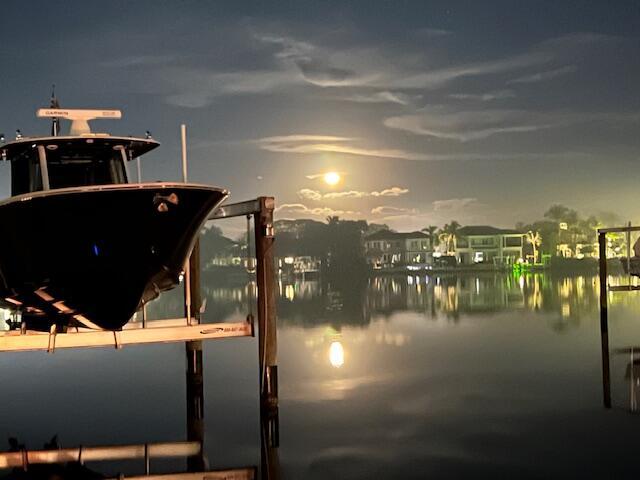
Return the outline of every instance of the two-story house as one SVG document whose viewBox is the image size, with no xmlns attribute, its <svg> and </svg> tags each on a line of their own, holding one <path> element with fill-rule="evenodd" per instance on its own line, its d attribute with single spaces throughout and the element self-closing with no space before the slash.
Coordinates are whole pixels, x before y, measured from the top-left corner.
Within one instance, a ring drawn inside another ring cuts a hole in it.
<svg viewBox="0 0 640 480">
<path fill-rule="evenodd" d="M 459 264 L 488 263 L 502 265 L 515 263 L 523 257 L 524 234 L 515 230 L 498 228 L 489 226 L 466 226 L 459 229 L 456 233 L 457 242 L 456 249 L 456 256 Z"/>
<path fill-rule="evenodd" d="M 381 230 L 364 238 L 365 254 L 368 262 L 374 269 L 387 268 L 404 265 L 431 265 L 433 260 L 431 243 L 428 235 L 422 232 L 394 232 L 387 230 Z"/>
</svg>

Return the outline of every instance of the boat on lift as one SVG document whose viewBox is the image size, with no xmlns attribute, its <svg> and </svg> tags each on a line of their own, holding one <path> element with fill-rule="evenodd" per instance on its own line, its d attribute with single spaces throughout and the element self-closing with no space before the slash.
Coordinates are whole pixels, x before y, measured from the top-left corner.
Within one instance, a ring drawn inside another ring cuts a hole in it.
<svg viewBox="0 0 640 480">
<path fill-rule="evenodd" d="M 128 322 L 139 308 L 162 292 L 178 285 L 186 262 L 207 216 L 228 196 L 228 190 L 205 185 L 171 182 L 130 183 L 127 164 L 159 146 L 149 134 L 143 138 L 127 137 L 91 132 L 88 121 L 96 119 L 120 119 L 122 112 L 115 110 L 75 110 L 58 108 L 57 102 L 51 108 L 38 110 L 37 117 L 53 119 L 51 136 L 27 137 L 17 134 L 15 140 L 0 144 L 0 159 L 11 163 L 11 197 L 0 202 L 0 224 L 6 228 L 0 239 L 0 304 L 21 312 L 22 328 L 48 329 L 55 325 L 58 331 L 72 325 L 116 331 Z M 69 135 L 59 135 L 59 119 L 72 120 Z"/>
</svg>

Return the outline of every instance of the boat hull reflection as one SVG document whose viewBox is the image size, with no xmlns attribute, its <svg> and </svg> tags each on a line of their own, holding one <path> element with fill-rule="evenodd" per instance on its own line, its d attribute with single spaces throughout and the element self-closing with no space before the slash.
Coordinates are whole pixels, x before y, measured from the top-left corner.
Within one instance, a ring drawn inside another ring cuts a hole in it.
<svg viewBox="0 0 640 480">
<path fill-rule="evenodd" d="M 229 194 L 224 190 L 214 187 L 172 183 L 138 184 L 95 186 L 55 190 L 19 196 L 0 204 L 0 223 L 12 226 L 12 231 L 0 237 L 0 294 L 5 305 L 22 311 L 22 317 L 28 328 L 47 328 L 54 323 L 61 326 L 77 323 L 108 329 L 120 329 L 142 304 L 178 284 L 184 264 L 207 217 Z"/>
</svg>

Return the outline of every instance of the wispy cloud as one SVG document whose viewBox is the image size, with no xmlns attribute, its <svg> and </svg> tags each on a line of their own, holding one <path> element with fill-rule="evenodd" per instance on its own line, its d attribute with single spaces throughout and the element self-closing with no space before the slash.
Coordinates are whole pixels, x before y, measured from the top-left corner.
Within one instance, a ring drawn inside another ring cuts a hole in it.
<svg viewBox="0 0 640 480">
<path fill-rule="evenodd" d="M 414 134 L 464 142 L 486 138 L 498 134 L 532 132 L 557 126 L 562 122 L 539 118 L 529 112 L 509 110 L 455 111 L 439 109 L 419 114 L 391 117 L 384 120 L 384 125 L 389 128 L 406 131 Z"/>
<path fill-rule="evenodd" d="M 504 153 L 471 153 L 467 152 L 440 154 L 434 154 L 413 152 L 397 149 L 373 149 L 350 147 L 346 145 L 329 143 L 318 143 L 323 138 L 335 138 L 342 142 L 350 142 L 356 140 L 344 137 L 336 137 L 317 135 L 284 135 L 286 136 L 266 137 L 262 139 L 241 141 L 237 143 L 256 145 L 261 149 L 272 152 L 296 154 L 313 154 L 329 152 L 368 157 L 373 157 L 417 161 L 453 161 L 460 160 L 464 161 L 483 160 L 537 160 L 541 158 L 560 159 L 569 157 L 590 157 L 590 154 L 578 151 L 562 151 L 551 153 L 522 152 Z M 307 179 L 317 179 L 324 176 L 325 172 L 306 175 Z M 411 128 L 419 128 L 412 125 L 400 128 L 400 124 L 397 128 L 411 132 Z M 202 141 L 202 147 L 207 147 L 213 144 Z M 427 135 L 418 129 L 415 133 L 421 135 Z M 460 135 L 451 135 L 451 138 L 459 139 Z M 467 135 L 461 134 L 463 139 L 468 140 Z"/>
<path fill-rule="evenodd" d="M 456 198 L 443 200 L 439 200 L 432 202 L 433 212 L 455 212 L 470 208 L 471 207 L 476 207 L 480 206 L 477 198 Z"/>
<path fill-rule="evenodd" d="M 371 210 L 371 214 L 376 215 L 382 215 L 386 217 L 401 215 L 410 215 L 417 214 L 418 210 L 414 208 L 409 208 L 390 206 L 384 205 L 376 207 Z"/>
<path fill-rule="evenodd" d="M 453 32 L 449 30 L 437 28 L 433 28 L 425 27 L 426 28 L 421 28 L 414 31 L 415 35 L 429 38 L 442 37 L 452 35 Z"/>
<path fill-rule="evenodd" d="M 400 78 L 394 78 L 390 84 L 396 88 L 436 88 L 459 78 L 505 73 L 510 71 L 546 63 L 553 58 L 551 55 L 543 52 L 533 52 L 512 57 L 490 61 L 459 65 L 426 71 L 421 73 L 405 75 Z"/>
<path fill-rule="evenodd" d="M 380 91 L 372 93 L 362 93 L 340 98 L 343 100 L 359 103 L 365 103 L 380 104 L 389 103 L 403 105 L 408 105 L 415 99 L 421 98 L 421 95 L 408 95 L 400 92 L 384 91 Z"/>
<path fill-rule="evenodd" d="M 165 81 L 172 83 L 172 92 L 166 96 L 167 103 L 178 106 L 192 108 L 198 108 L 211 104 L 216 97 L 223 96 L 254 94 L 270 92 L 287 87 L 293 83 L 291 76 L 286 72 L 265 70 L 261 71 L 250 71 L 226 73 L 212 73 L 205 70 L 193 70 L 183 69 L 179 71 L 169 69 L 163 73 Z"/>
<path fill-rule="evenodd" d="M 289 204 L 283 204 L 275 208 L 275 211 L 280 217 L 291 216 L 298 218 L 305 216 L 323 217 L 330 216 L 350 216 L 361 215 L 361 212 L 348 210 L 333 209 L 328 207 L 318 207 L 310 208 L 303 204 L 299 203 L 293 203 Z"/>
<path fill-rule="evenodd" d="M 251 140 L 251 143 L 258 145 L 260 149 L 272 152 L 285 153 L 310 154 L 319 153 L 337 153 L 369 157 L 390 158 L 412 160 L 432 160 L 431 156 L 420 153 L 411 152 L 400 149 L 381 149 L 357 147 L 348 145 L 347 142 L 351 142 L 356 139 L 346 137 L 317 135 L 296 134 L 292 135 L 266 137 L 255 140 Z M 316 178 L 323 174 L 317 174 L 312 178 Z"/>
<path fill-rule="evenodd" d="M 577 70 L 576 66 L 572 65 L 568 65 L 560 68 L 545 71 L 527 75 L 511 80 L 506 83 L 510 84 L 514 84 L 535 83 L 552 79 L 572 73 Z"/>
<path fill-rule="evenodd" d="M 514 98 L 516 96 L 514 92 L 510 90 L 500 90 L 484 93 L 479 94 L 463 93 L 458 93 L 450 94 L 449 97 L 454 99 L 480 101 L 485 102 L 510 98 Z"/>
<path fill-rule="evenodd" d="M 321 87 L 341 87 L 365 85 L 376 79 L 377 74 L 362 74 L 346 65 L 336 65 L 332 59 L 329 51 L 307 42 L 302 42 L 290 37 L 267 35 L 256 35 L 255 38 L 259 41 L 277 46 L 279 50 L 275 53 L 275 57 L 281 60 L 285 67 L 294 67 L 303 81 Z"/>
<path fill-rule="evenodd" d="M 370 192 L 353 190 L 338 192 L 331 192 L 323 194 L 318 191 L 310 189 L 302 189 L 298 191 L 298 196 L 304 199 L 316 201 L 324 199 L 334 199 L 355 198 L 355 199 L 371 197 L 398 197 L 409 192 L 409 189 L 398 187 L 392 187 L 378 191 L 372 191 Z"/>
</svg>

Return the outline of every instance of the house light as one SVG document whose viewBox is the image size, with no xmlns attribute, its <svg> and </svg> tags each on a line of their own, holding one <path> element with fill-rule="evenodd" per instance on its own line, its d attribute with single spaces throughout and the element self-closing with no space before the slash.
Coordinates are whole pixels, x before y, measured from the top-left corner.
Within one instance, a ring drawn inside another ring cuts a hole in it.
<svg viewBox="0 0 640 480">
<path fill-rule="evenodd" d="M 559 225 L 560 230 L 567 230 L 568 228 L 568 224 L 565 222 L 560 222 Z"/>
<path fill-rule="evenodd" d="M 285 257 L 284 259 L 284 263 L 290 265 L 294 263 L 294 258 L 292 257 Z"/>
</svg>

